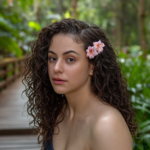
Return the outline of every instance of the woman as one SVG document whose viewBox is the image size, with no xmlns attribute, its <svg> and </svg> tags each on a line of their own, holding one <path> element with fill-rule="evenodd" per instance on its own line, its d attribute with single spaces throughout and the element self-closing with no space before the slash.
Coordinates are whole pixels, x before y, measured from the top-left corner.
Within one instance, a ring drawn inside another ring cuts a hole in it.
<svg viewBox="0 0 150 150">
<path fill-rule="evenodd" d="M 125 78 L 122 76 L 120 67 L 117 61 L 116 55 L 108 39 L 102 30 L 97 25 L 89 25 L 82 21 L 73 19 L 64 19 L 64 20 L 56 22 L 42 29 L 32 47 L 32 51 L 31 56 L 27 59 L 23 82 L 26 87 L 25 92 L 28 98 L 28 113 L 33 117 L 33 121 L 36 127 L 40 128 L 38 139 L 38 141 L 43 143 L 42 149 L 55 150 L 132 150 L 132 136 L 136 138 L 137 132 L 137 126 L 135 114 L 132 108 L 127 89 L 127 84 Z M 43 137 L 41 142 L 39 139 L 41 135 Z"/>
</svg>

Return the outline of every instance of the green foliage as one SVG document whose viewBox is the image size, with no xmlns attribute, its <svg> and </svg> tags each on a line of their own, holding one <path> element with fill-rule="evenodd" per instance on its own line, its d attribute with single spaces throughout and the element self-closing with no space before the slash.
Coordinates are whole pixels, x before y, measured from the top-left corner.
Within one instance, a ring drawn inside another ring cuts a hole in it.
<svg viewBox="0 0 150 150">
<path fill-rule="evenodd" d="M 10 52 L 14 54 L 15 56 L 20 57 L 22 56 L 22 51 L 20 47 L 18 47 L 18 43 L 9 37 L 0 37 L 0 47 L 4 50 L 8 52 Z"/>
<path fill-rule="evenodd" d="M 29 27 L 30 27 L 38 31 L 42 30 L 41 29 L 41 27 L 39 23 L 36 23 L 32 21 L 31 21 L 28 23 Z"/>
<path fill-rule="evenodd" d="M 2 30 L 0 36 L 0 48 L 10 53 L 12 53 L 17 56 L 19 57 L 22 56 L 22 51 L 20 47 L 19 47 L 17 42 L 16 39 L 16 38 L 20 38 L 18 34 L 18 32 L 16 32 L 16 30 L 14 26 L 10 21 L 5 19 L 6 18 L 0 17 L 0 29 Z"/>
<path fill-rule="evenodd" d="M 66 11 L 66 13 L 64 15 L 65 18 L 71 18 L 71 16 L 69 12 L 70 11 Z"/>
<path fill-rule="evenodd" d="M 8 1 L 2 0 L 1 3 L 3 5 L 0 5 L 0 57 L 4 57 L 15 56 L 20 57 L 25 53 L 27 52 L 29 48 L 28 47 L 30 43 L 34 38 L 37 33 L 35 35 L 35 32 L 39 31 L 41 28 L 41 26 L 33 21 L 28 21 L 28 11 L 30 7 L 33 3 L 33 0 L 29 0 L 25 1 L 19 0 L 13 1 L 13 6 L 9 6 L 7 2 Z M 29 23 L 30 27 L 28 25 Z"/>
<path fill-rule="evenodd" d="M 133 108 L 135 109 L 137 122 L 138 122 L 139 131 L 140 133 L 139 138 L 136 143 L 136 141 L 134 141 L 134 150 L 149 150 L 150 148 L 150 68 L 150 59 L 145 60 L 140 57 L 142 53 L 140 52 L 138 47 L 134 46 L 130 48 L 130 53 L 126 54 L 125 54 L 121 52 L 118 54 L 119 58 L 119 62 L 121 63 L 122 72 L 125 77 L 126 77 L 128 85 L 128 89 L 132 103 Z"/>
</svg>

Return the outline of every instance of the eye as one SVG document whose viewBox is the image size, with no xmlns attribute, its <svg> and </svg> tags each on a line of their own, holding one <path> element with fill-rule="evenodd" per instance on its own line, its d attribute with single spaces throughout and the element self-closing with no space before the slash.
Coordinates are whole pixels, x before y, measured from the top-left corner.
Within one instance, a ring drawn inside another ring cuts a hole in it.
<svg viewBox="0 0 150 150">
<path fill-rule="evenodd" d="M 49 60 L 52 61 L 52 60 L 54 57 L 50 57 Z M 52 59 L 51 59 L 51 58 L 52 58 Z"/>
<path fill-rule="evenodd" d="M 68 61 L 70 59 L 71 61 L 69 62 L 74 62 L 75 60 L 73 58 L 68 58 Z"/>
<path fill-rule="evenodd" d="M 54 57 L 49 57 L 49 60 L 52 62 L 57 59 Z M 75 61 L 75 59 L 71 58 L 66 59 L 71 61 L 68 62 L 72 62 L 71 63 Z"/>
</svg>

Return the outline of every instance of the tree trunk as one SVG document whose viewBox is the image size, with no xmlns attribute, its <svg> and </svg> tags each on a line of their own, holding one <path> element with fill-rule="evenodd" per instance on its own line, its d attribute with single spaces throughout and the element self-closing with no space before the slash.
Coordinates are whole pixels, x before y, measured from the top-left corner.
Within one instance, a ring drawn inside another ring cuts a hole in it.
<svg viewBox="0 0 150 150">
<path fill-rule="evenodd" d="M 119 6 L 119 1 L 117 0 L 115 0 L 114 10 L 115 16 L 114 20 L 115 18 L 114 23 L 115 21 L 115 26 L 113 30 L 113 34 L 115 38 L 114 39 L 114 45 L 117 50 L 118 52 L 120 48 L 120 34 L 119 36 L 120 32 L 120 28 L 119 19 L 118 13 L 119 15 L 119 8 L 118 4 Z"/>
<path fill-rule="evenodd" d="M 140 42 L 141 48 L 144 53 L 144 58 L 146 58 L 146 48 L 147 50 L 146 41 L 146 32 L 145 19 L 145 15 L 144 8 L 145 0 L 139 0 L 138 15 L 137 14 L 138 19 L 138 23 L 139 31 Z"/>
<path fill-rule="evenodd" d="M 36 20 L 39 22 L 37 23 L 41 23 L 41 18 L 40 17 L 41 11 L 40 4 L 40 0 L 34 0 L 34 12 L 36 16 Z"/>
<path fill-rule="evenodd" d="M 63 7 L 63 1 L 61 0 L 57 0 L 56 6 L 56 10 L 55 13 L 58 14 L 56 13 L 60 14 L 64 14 Z"/>
<path fill-rule="evenodd" d="M 73 8 L 71 15 L 72 18 L 77 18 L 77 4 L 78 0 L 72 0 L 71 4 L 71 8 Z"/>
</svg>

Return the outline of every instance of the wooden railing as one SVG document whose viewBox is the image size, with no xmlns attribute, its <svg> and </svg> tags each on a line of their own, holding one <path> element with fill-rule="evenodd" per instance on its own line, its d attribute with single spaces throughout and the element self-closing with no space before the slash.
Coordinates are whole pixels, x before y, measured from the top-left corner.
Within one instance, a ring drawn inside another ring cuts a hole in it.
<svg viewBox="0 0 150 150">
<path fill-rule="evenodd" d="M 0 61 L 0 89 L 2 89 L 6 87 L 10 82 L 14 81 L 17 77 L 21 75 L 21 68 L 23 68 L 25 59 L 27 58 L 25 57 L 21 57 L 23 58 L 8 58 L 1 60 Z"/>
</svg>

